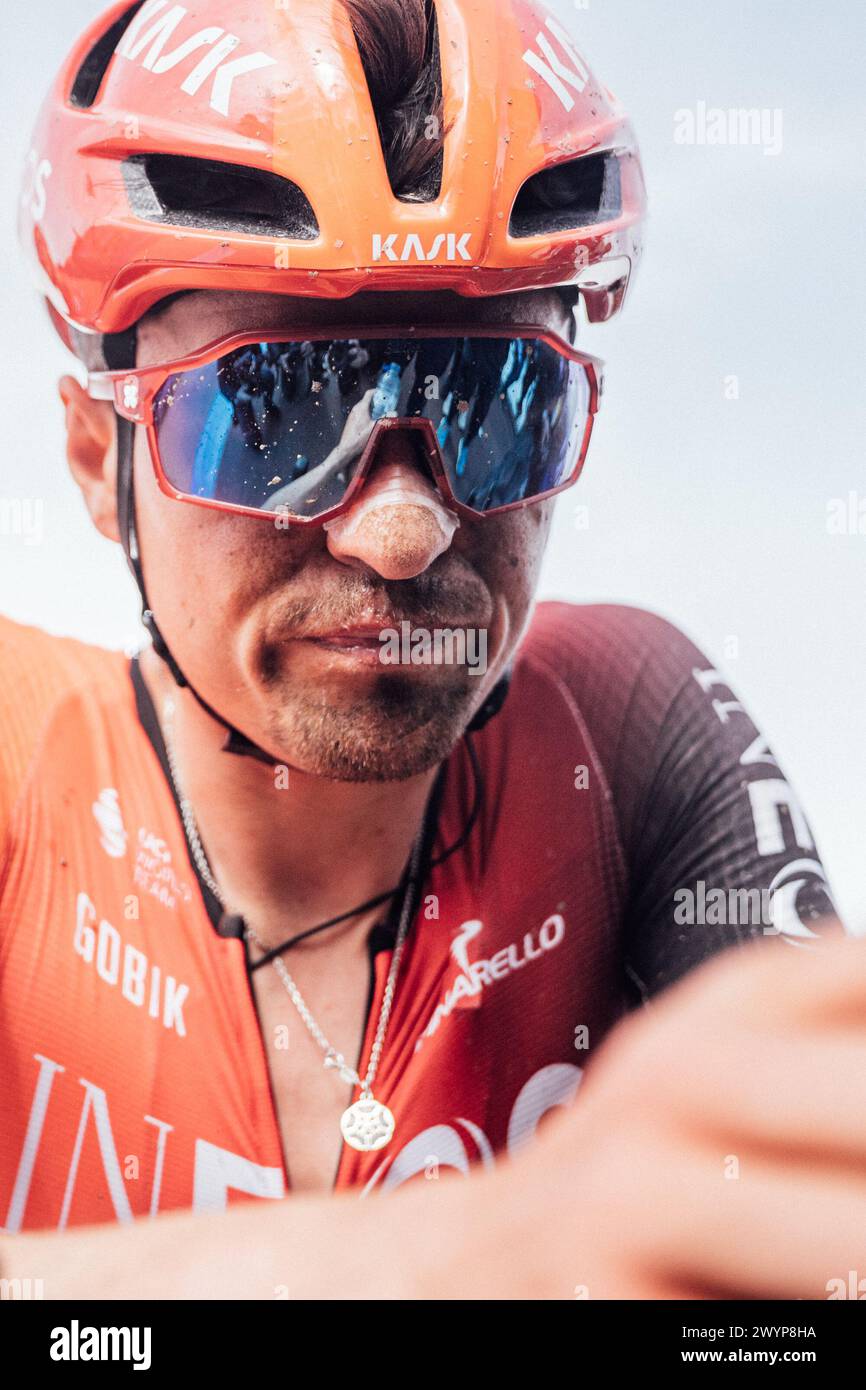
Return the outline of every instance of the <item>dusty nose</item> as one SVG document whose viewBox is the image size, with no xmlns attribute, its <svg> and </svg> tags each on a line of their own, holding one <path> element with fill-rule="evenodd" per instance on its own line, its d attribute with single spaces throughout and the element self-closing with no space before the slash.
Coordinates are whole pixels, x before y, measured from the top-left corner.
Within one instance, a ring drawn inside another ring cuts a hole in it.
<svg viewBox="0 0 866 1390">
<path fill-rule="evenodd" d="M 449 547 L 460 519 L 446 508 L 431 482 L 405 459 L 405 449 L 392 449 L 363 487 L 357 500 L 347 513 L 326 525 L 328 549 L 334 557 L 348 564 L 364 564 L 390 580 L 411 579 L 426 570 Z"/>
</svg>

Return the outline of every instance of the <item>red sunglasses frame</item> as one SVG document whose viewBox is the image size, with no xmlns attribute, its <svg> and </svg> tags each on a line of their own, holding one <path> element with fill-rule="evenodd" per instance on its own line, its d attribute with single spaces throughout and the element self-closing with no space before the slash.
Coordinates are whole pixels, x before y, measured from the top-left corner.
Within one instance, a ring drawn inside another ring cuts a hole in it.
<svg viewBox="0 0 866 1390">
<path fill-rule="evenodd" d="M 557 495 L 577 483 L 584 465 L 605 382 L 603 360 L 579 351 L 544 326 L 521 325 L 516 329 L 499 325 L 451 324 L 420 328 L 401 325 L 383 325 L 295 327 L 292 331 L 270 329 L 226 335 L 183 357 L 168 362 L 125 371 L 89 372 L 87 389 L 93 399 L 111 400 L 117 413 L 131 423 L 145 427 L 156 480 L 162 493 L 174 499 L 218 510 L 304 526 L 322 526 L 350 510 L 370 471 L 372 460 L 385 431 L 397 429 L 419 432 L 431 472 L 449 507 L 462 517 L 477 519 L 521 509 Z M 543 493 L 484 511 L 467 506 L 454 495 L 447 473 L 443 453 L 431 421 L 408 416 L 378 420 L 363 451 L 345 495 L 337 506 L 313 517 L 299 516 L 283 506 L 273 511 L 247 507 L 181 492 L 168 481 L 161 461 L 153 413 L 154 398 L 171 375 L 207 365 L 236 348 L 255 343 L 292 342 L 381 338 L 423 339 L 444 337 L 481 337 L 544 341 L 562 356 L 583 366 L 591 392 L 585 432 L 567 481 Z"/>
</svg>

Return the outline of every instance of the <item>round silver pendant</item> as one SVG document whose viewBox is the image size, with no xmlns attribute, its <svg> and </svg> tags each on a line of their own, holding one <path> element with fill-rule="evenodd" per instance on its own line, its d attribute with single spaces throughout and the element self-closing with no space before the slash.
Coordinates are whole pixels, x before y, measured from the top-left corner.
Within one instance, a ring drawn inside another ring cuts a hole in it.
<svg viewBox="0 0 866 1390">
<path fill-rule="evenodd" d="M 356 1151 L 367 1152 L 383 1148 L 392 1138 L 395 1128 L 395 1119 L 389 1108 L 370 1097 L 360 1099 L 343 1112 L 341 1119 L 341 1132 L 346 1143 Z"/>
</svg>

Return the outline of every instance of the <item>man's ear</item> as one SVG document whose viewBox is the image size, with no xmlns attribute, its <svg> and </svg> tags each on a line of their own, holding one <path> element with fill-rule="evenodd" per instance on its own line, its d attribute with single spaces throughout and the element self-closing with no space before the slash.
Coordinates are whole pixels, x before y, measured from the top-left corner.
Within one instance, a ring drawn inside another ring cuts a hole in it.
<svg viewBox="0 0 866 1390">
<path fill-rule="evenodd" d="M 116 502 L 116 428 L 114 408 L 111 402 L 93 400 L 74 377 L 64 375 L 59 384 L 60 395 L 65 407 L 67 438 L 67 460 L 72 474 L 81 491 L 94 524 L 104 537 L 120 542 Z"/>
</svg>

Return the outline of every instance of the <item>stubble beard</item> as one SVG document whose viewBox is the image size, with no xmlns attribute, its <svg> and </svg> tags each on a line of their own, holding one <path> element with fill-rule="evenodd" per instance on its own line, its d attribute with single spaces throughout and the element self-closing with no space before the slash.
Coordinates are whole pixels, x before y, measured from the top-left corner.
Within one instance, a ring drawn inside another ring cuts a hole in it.
<svg viewBox="0 0 866 1390">
<path fill-rule="evenodd" d="M 379 679 L 371 693 L 351 706 L 342 707 L 311 701 L 294 690 L 288 691 L 286 701 L 269 720 L 270 745 L 292 749 L 291 763 L 314 775 L 348 783 L 402 781 L 428 771 L 449 756 L 470 723 L 476 693 L 465 672 L 450 672 L 450 679 L 431 684 L 394 673 Z"/>
</svg>

